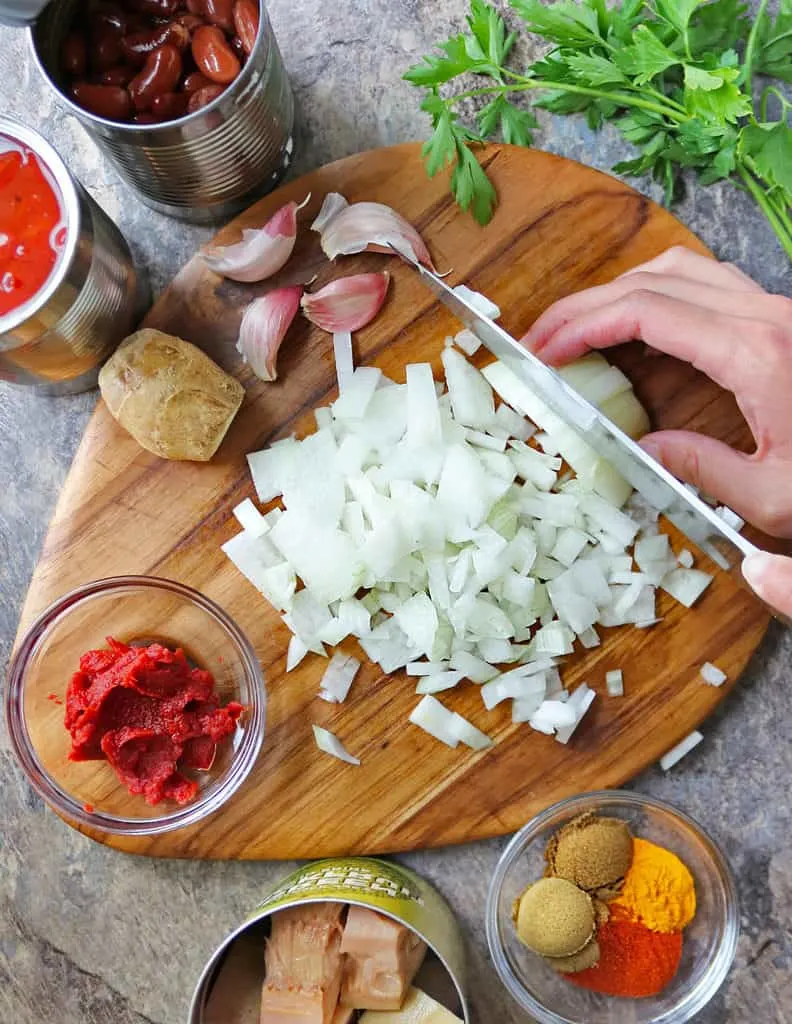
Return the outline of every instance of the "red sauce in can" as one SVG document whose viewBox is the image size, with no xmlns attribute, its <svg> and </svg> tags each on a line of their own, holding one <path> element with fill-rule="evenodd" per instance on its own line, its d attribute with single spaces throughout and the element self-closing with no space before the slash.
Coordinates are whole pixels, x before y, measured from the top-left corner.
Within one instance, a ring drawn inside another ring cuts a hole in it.
<svg viewBox="0 0 792 1024">
<path fill-rule="evenodd" d="M 34 297 L 49 279 L 65 243 L 66 229 L 63 223 L 60 201 L 49 173 L 34 152 L 19 143 L 0 137 L 0 316 L 10 313 Z"/>
</svg>

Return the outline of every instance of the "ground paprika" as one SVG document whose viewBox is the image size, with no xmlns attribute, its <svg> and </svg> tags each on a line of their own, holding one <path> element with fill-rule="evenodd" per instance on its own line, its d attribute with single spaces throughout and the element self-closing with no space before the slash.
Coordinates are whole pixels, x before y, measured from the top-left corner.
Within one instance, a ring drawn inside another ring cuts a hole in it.
<svg viewBox="0 0 792 1024">
<path fill-rule="evenodd" d="M 576 974 L 566 975 L 567 980 L 578 986 L 607 995 L 636 998 L 653 996 L 662 991 L 675 975 L 681 958 L 683 938 L 681 932 L 658 933 L 652 931 L 643 924 L 626 919 L 612 918 L 600 927 L 597 935 L 601 956 L 597 965 Z"/>
</svg>

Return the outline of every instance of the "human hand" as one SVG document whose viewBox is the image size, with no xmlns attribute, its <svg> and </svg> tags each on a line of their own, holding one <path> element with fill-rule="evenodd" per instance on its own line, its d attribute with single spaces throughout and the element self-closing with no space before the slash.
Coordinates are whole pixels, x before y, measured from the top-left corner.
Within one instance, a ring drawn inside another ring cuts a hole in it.
<svg viewBox="0 0 792 1024">
<path fill-rule="evenodd" d="M 717 262 L 681 247 L 675 247 L 607 284 L 576 293 L 555 303 L 536 322 L 522 341 L 547 363 L 561 365 L 591 350 L 639 339 L 651 347 L 691 363 L 734 394 L 753 435 L 757 449 L 749 456 L 707 436 L 688 431 L 661 431 L 646 436 L 640 443 L 673 473 L 733 509 L 771 535 L 792 537 L 792 299 L 768 293 L 734 266 Z M 792 614 L 792 559 L 762 553 L 744 560 L 744 577 L 764 600 L 788 614 Z"/>
</svg>

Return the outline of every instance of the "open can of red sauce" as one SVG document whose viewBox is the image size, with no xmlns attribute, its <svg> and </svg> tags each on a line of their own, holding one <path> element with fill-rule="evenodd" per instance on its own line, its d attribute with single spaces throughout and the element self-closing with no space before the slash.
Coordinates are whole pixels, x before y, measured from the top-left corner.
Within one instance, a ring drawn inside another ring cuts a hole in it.
<svg viewBox="0 0 792 1024">
<path fill-rule="evenodd" d="M 343 982 L 338 1007 L 333 1015 L 334 999 L 311 1012 L 310 1020 L 331 1019 L 333 1024 L 365 1023 L 381 1019 L 471 1024 L 466 987 L 465 948 L 461 930 L 448 904 L 432 885 L 403 865 L 377 858 L 343 856 L 306 864 L 284 879 L 245 922 L 223 941 L 206 966 L 195 989 L 187 1024 L 269 1024 L 271 1020 L 305 1019 L 305 1001 L 311 985 L 301 969 L 292 989 L 272 998 L 272 979 L 267 977 L 267 956 L 288 974 L 288 951 L 298 960 L 317 962 L 297 935 L 319 937 L 319 921 L 312 922 L 310 908 L 340 908 L 343 934 L 341 941 Z M 371 1006 L 394 992 L 378 973 L 384 969 L 385 935 L 393 936 L 393 924 L 422 948 L 422 959 L 415 973 L 416 960 L 405 980 L 409 986 L 400 1011 L 345 1010 L 344 1005 Z M 274 915 L 296 911 L 306 919 L 290 923 L 298 930 L 293 943 L 289 934 L 274 935 Z M 371 967 L 358 970 L 346 960 L 359 960 L 363 950 L 345 944 L 349 927 L 356 928 L 356 945 L 371 943 Z M 344 992 L 356 992 L 379 998 L 358 1000 L 345 998 Z M 267 943 L 287 939 L 275 955 Z M 386 925 L 371 929 L 371 912 Z M 330 955 L 324 955 L 326 972 Z"/>
<path fill-rule="evenodd" d="M 40 135 L 14 119 L 0 115 L 0 380 L 34 387 L 48 394 L 76 393 L 95 387 L 100 366 L 121 340 L 133 330 L 148 298 L 147 286 L 136 271 L 127 245 L 119 230 L 70 173 L 58 154 Z"/>
</svg>

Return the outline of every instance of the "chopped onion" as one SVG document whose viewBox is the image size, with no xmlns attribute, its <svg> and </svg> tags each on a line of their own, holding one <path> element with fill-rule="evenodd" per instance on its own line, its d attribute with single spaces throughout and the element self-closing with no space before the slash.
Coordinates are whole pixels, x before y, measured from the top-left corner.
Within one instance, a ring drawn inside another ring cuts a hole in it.
<svg viewBox="0 0 792 1024">
<path fill-rule="evenodd" d="M 257 539 L 265 535 L 270 530 L 270 525 L 257 509 L 250 498 L 247 498 L 233 509 L 234 516 L 248 535 L 253 539 Z"/>
<path fill-rule="evenodd" d="M 664 576 L 660 583 L 661 588 L 671 595 L 678 602 L 689 608 L 693 606 L 712 581 L 712 576 L 696 569 L 677 568 L 673 570 Z"/>
<path fill-rule="evenodd" d="M 332 657 L 324 673 L 320 684 L 319 697 L 331 703 L 343 703 L 346 699 L 355 677 L 360 667 L 360 661 L 339 651 Z"/>
<path fill-rule="evenodd" d="M 728 507 L 721 505 L 716 507 L 715 512 L 723 521 L 733 529 L 738 532 L 742 529 L 745 524 L 745 520 Z"/>
<path fill-rule="evenodd" d="M 343 392 L 350 383 L 355 370 L 354 363 L 351 332 L 347 331 L 333 333 L 333 346 L 336 372 L 339 394 Z"/>
<path fill-rule="evenodd" d="M 692 568 L 694 564 L 694 555 L 687 549 L 683 549 L 677 557 L 677 561 L 680 567 L 688 568 Z"/>
<path fill-rule="evenodd" d="M 497 676 L 500 672 L 496 667 L 468 652 L 459 650 L 453 654 L 450 661 L 451 667 L 462 672 L 464 677 L 475 683 L 483 684 Z"/>
<path fill-rule="evenodd" d="M 704 681 L 708 684 L 719 688 L 727 679 L 727 675 L 721 670 L 711 663 L 707 662 L 700 667 L 700 675 Z"/>
<path fill-rule="evenodd" d="M 468 356 L 473 356 L 481 346 L 481 341 L 472 331 L 465 329 L 457 334 L 452 341 Z"/>
<path fill-rule="evenodd" d="M 499 318 L 501 314 L 499 307 L 485 296 L 479 292 L 475 291 L 464 285 L 459 285 L 453 289 L 455 294 L 461 299 L 471 305 L 483 316 L 494 320 Z"/>
<path fill-rule="evenodd" d="M 320 750 L 344 762 L 358 766 L 361 764 L 361 760 L 349 753 L 339 739 L 331 732 L 314 724 L 312 727 L 316 744 Z"/>
<path fill-rule="evenodd" d="M 450 747 L 455 748 L 460 741 L 459 728 L 454 719 L 454 713 L 445 708 L 438 700 L 430 695 L 425 695 L 409 717 L 410 722 Z"/>
<path fill-rule="evenodd" d="M 607 693 L 611 696 L 624 696 L 623 677 L 622 670 L 612 670 L 607 672 L 605 677 Z"/>
<path fill-rule="evenodd" d="M 563 744 L 567 744 L 574 733 L 596 697 L 596 693 L 583 682 L 570 696 L 566 706 L 571 706 L 575 713 L 575 719 L 574 724 L 558 729 L 556 733 L 556 740 Z"/>
<path fill-rule="evenodd" d="M 458 713 L 454 712 L 450 726 L 452 733 L 458 736 L 459 741 L 474 750 L 484 750 L 494 745 L 492 739 L 485 733 L 480 730 Z"/>
<path fill-rule="evenodd" d="M 695 730 L 669 751 L 661 758 L 659 763 L 662 770 L 667 771 L 699 744 L 704 738 L 700 731 Z"/>
<path fill-rule="evenodd" d="M 446 671 L 423 676 L 416 687 L 416 694 L 430 694 L 443 691 L 454 687 L 460 682 L 463 677 L 463 673 L 459 671 Z"/>
</svg>

